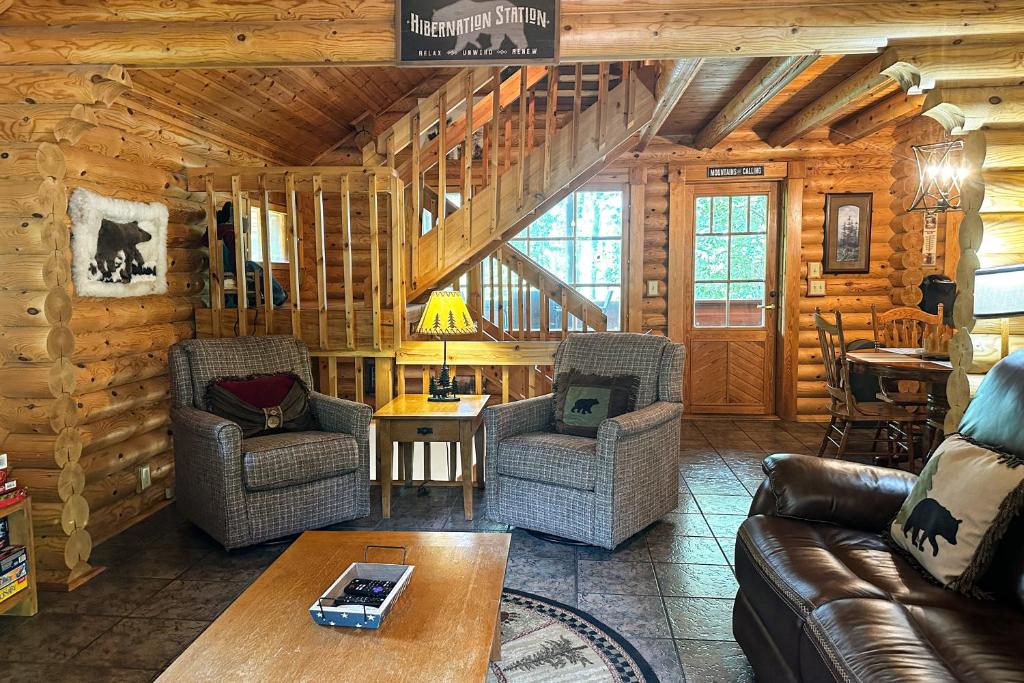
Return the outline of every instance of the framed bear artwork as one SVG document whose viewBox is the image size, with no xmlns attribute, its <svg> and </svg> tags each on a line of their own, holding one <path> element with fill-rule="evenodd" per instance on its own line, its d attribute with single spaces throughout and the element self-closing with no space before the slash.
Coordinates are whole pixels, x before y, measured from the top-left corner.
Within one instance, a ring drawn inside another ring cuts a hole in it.
<svg viewBox="0 0 1024 683">
<path fill-rule="evenodd" d="M 164 204 L 136 202 L 104 196 L 82 188 L 76 188 L 71 197 L 68 210 L 72 223 L 72 277 L 76 294 L 80 296 L 111 297 L 130 297 L 165 293 L 167 288 L 167 236 L 168 210 Z"/>
</svg>

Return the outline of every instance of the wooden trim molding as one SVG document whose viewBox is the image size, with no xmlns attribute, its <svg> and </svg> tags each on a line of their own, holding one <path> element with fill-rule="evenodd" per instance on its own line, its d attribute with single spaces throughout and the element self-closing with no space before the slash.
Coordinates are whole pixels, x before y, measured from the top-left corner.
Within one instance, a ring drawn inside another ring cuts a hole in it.
<svg viewBox="0 0 1024 683">
<path fill-rule="evenodd" d="M 784 186 L 784 227 L 780 244 L 781 259 L 779 280 L 782 284 L 780 327 L 781 342 L 778 346 L 779 356 L 777 366 L 780 370 L 777 380 L 777 413 L 782 419 L 795 420 L 798 414 L 797 398 L 799 355 L 800 300 L 804 281 L 801 276 L 802 254 L 803 204 L 805 167 L 803 162 L 790 162 L 789 175 Z"/>
</svg>

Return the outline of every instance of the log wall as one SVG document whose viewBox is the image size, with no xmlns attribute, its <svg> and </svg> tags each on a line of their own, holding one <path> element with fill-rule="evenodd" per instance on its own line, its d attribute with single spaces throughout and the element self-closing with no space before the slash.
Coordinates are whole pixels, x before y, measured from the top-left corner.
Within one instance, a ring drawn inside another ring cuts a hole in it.
<svg viewBox="0 0 1024 683">
<path fill-rule="evenodd" d="M 0 376 L 0 451 L 8 452 L 15 475 L 32 493 L 40 582 L 65 589 L 80 584 L 97 570 L 88 563 L 93 545 L 121 531 L 165 504 L 173 493 L 173 466 L 168 409 L 167 350 L 174 342 L 194 336 L 193 309 L 204 293 L 207 256 L 203 248 L 204 198 L 185 190 L 184 168 L 219 163 L 262 163 L 258 157 L 207 140 L 198 131 L 136 111 L 117 99 L 131 88 L 131 79 L 122 67 L 13 68 L 0 69 Z M 128 200 L 161 202 L 169 206 L 167 295 L 129 298 L 77 297 L 71 279 L 71 233 L 66 201 L 76 186 Z M 136 493 L 138 467 L 149 465 L 153 486 Z"/>
</svg>

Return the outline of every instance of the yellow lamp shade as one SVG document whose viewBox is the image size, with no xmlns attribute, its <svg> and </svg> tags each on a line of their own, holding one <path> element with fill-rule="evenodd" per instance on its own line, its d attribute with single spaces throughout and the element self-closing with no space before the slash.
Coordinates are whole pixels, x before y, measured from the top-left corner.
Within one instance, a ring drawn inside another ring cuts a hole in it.
<svg viewBox="0 0 1024 683">
<path fill-rule="evenodd" d="M 470 315 L 468 308 L 460 292 L 456 291 L 434 291 L 430 296 L 419 323 L 418 333 L 440 336 L 448 336 L 472 334 L 477 331 L 477 325 Z"/>
</svg>

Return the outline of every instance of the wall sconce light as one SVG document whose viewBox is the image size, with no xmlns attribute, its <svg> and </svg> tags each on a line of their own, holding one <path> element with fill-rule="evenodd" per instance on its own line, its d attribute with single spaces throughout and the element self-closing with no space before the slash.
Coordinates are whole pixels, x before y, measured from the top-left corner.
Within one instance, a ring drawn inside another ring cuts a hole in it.
<svg viewBox="0 0 1024 683">
<path fill-rule="evenodd" d="M 908 211 L 922 211 L 928 213 L 935 213 L 953 210 L 960 210 L 961 196 L 961 186 L 970 171 L 963 161 L 964 144 L 962 140 L 912 146 L 917 167 L 919 184 L 916 195 Z"/>
</svg>

